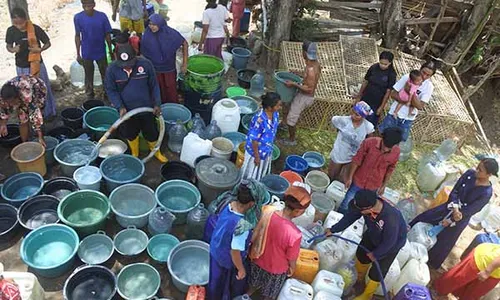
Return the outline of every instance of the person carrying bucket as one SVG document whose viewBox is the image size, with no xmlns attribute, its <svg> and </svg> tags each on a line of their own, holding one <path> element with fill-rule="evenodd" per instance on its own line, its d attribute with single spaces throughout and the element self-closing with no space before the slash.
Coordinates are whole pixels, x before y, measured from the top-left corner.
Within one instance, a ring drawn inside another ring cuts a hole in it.
<svg viewBox="0 0 500 300">
<path fill-rule="evenodd" d="M 388 202 L 378 198 L 376 192 L 368 190 L 361 190 L 356 193 L 354 200 L 350 202 L 348 211 L 341 220 L 326 231 L 327 236 L 343 231 L 363 216 L 367 229 L 363 235 L 359 245 L 364 247 L 371 252 L 367 252 L 360 247 L 357 248 L 355 266 L 358 274 L 358 282 L 364 282 L 366 274 L 373 261 L 377 260 L 380 266 L 381 275 L 375 266 L 371 268 L 369 274 L 369 280 L 362 294 L 356 297 L 355 300 L 370 300 L 388 271 L 399 252 L 406 242 L 407 236 L 407 226 L 400 211 Z"/>
<path fill-rule="evenodd" d="M 150 61 L 142 57 L 137 57 L 135 51 L 130 44 L 123 44 L 117 47 L 117 60 L 110 65 L 106 73 L 105 88 L 112 105 L 120 111 L 120 117 L 123 117 L 128 111 L 142 107 L 150 107 L 154 109 L 154 114 L 150 112 L 141 113 L 133 116 L 119 127 L 120 134 L 126 138 L 131 150 L 131 154 L 135 157 L 139 157 L 139 134 L 141 131 L 148 144 L 151 151 L 155 147 L 159 134 L 155 116 L 161 115 L 160 104 L 160 91 L 158 83 L 156 79 L 155 69 Z M 169 160 L 158 150 L 154 155 L 160 162 L 164 163 Z"/>
</svg>

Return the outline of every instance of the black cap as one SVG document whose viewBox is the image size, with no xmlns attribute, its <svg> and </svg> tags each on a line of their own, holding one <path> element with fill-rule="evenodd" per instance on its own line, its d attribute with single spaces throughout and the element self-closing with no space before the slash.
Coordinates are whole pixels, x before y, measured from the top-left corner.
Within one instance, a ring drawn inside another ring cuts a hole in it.
<svg viewBox="0 0 500 300">
<path fill-rule="evenodd" d="M 127 44 L 119 44 L 117 47 L 117 63 L 119 66 L 126 67 L 130 67 L 134 66 L 135 63 L 136 53 L 132 46 L 130 44 L 126 43 Z"/>
<path fill-rule="evenodd" d="M 377 196 L 376 192 L 368 190 L 360 190 L 355 194 L 354 198 L 350 203 L 353 207 L 361 211 L 363 210 L 372 208 L 376 204 L 378 196 Z"/>
<path fill-rule="evenodd" d="M 482 160 L 481 161 L 487 172 L 488 173 L 490 174 L 498 177 L 499 166 L 497 160 L 493 158 L 485 158 Z"/>
</svg>

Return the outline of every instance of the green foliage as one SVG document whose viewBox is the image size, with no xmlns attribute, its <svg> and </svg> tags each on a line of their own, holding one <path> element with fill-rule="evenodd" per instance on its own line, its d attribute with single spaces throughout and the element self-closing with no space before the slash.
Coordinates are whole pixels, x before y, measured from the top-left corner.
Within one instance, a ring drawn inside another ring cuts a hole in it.
<svg viewBox="0 0 500 300">
<path fill-rule="evenodd" d="M 292 21 L 291 40 L 294 41 L 300 41 L 309 40 L 312 33 L 317 32 L 321 30 L 318 24 L 317 20 L 310 18 L 296 18 Z"/>
<path fill-rule="evenodd" d="M 472 61 L 477 64 L 478 63 L 482 61 L 484 57 L 484 54 L 485 50 L 483 46 L 479 47 L 477 47 L 475 51 L 473 56 L 472 57 Z"/>
</svg>

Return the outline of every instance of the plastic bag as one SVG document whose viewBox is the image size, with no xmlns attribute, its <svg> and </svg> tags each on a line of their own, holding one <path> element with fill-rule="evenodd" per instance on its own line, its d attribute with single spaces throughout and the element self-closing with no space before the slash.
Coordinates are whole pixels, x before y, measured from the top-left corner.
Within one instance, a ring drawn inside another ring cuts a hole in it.
<svg viewBox="0 0 500 300">
<path fill-rule="evenodd" d="M 428 252 L 426 246 L 416 242 L 409 242 L 409 248 L 410 252 L 409 255 L 409 259 L 415 259 L 422 263 L 427 263 L 429 259 L 428 254 Z"/>
<path fill-rule="evenodd" d="M 416 217 L 416 207 L 414 199 L 411 197 L 399 201 L 396 206 L 401 212 L 403 217 L 407 224 L 409 222 Z"/>
<path fill-rule="evenodd" d="M 434 237 L 429 236 L 428 232 L 433 226 L 432 224 L 424 223 L 420 222 L 416 224 L 412 227 L 412 228 L 408 233 L 408 239 L 410 242 L 414 242 L 419 243 L 425 246 L 427 250 L 428 250 L 434 246 L 437 241 L 437 236 L 432 236 Z"/>
</svg>

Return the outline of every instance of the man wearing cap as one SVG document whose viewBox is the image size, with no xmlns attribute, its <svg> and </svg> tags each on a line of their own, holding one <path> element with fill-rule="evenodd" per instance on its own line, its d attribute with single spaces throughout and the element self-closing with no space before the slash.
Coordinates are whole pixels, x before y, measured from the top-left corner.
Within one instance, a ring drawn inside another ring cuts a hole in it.
<svg viewBox="0 0 500 300">
<path fill-rule="evenodd" d="M 295 138 L 296 136 L 296 125 L 302 112 L 313 104 L 314 100 L 314 95 L 320 76 L 321 70 L 321 66 L 317 59 L 317 44 L 312 42 L 308 41 L 304 42 L 302 47 L 303 51 L 303 57 L 306 63 L 305 74 L 302 84 L 290 81 L 285 82 L 286 86 L 290 87 L 294 87 L 298 89 L 298 93 L 293 100 L 287 115 L 283 116 L 286 121 L 286 125 L 280 126 L 285 129 L 288 125 L 289 139 L 282 139 L 281 142 L 287 146 L 295 146 L 297 143 Z"/>
<path fill-rule="evenodd" d="M 407 234 L 407 226 L 400 211 L 389 203 L 379 198 L 375 192 L 367 190 L 361 190 L 356 193 L 354 199 L 350 203 L 348 211 L 341 220 L 327 231 L 327 235 L 340 232 L 347 228 L 361 217 L 363 217 L 366 225 L 366 230 L 357 249 L 355 265 L 358 274 L 358 282 L 363 281 L 371 263 L 376 260 L 380 266 L 382 278 L 376 268 L 371 268 L 369 274 L 369 280 L 363 293 L 355 298 L 355 300 L 367 300 L 371 299 L 379 285 L 388 272 L 399 251 L 406 244 Z"/>
<path fill-rule="evenodd" d="M 150 61 L 142 57 L 137 57 L 135 51 L 130 44 L 124 44 L 117 46 L 117 60 L 110 65 L 106 73 L 105 88 L 112 105 L 119 110 L 121 117 L 129 111 L 137 108 L 146 107 L 154 108 L 154 114 L 150 112 L 141 113 L 133 116 L 119 127 L 120 134 L 127 139 L 133 156 L 138 157 L 139 153 L 139 134 L 141 131 L 148 144 L 151 151 L 155 147 L 159 134 L 155 116 L 161 115 L 160 104 L 161 102 L 159 85 L 156 79 L 155 69 Z M 154 155 L 158 160 L 163 163 L 167 162 L 167 158 L 158 150 Z"/>
<path fill-rule="evenodd" d="M 393 127 L 385 130 L 381 137 L 374 137 L 368 138 L 362 142 L 360 147 L 355 156 L 353 157 L 350 169 L 345 182 L 345 186 L 348 190 L 339 208 L 339 212 L 345 213 L 348 209 L 348 205 L 358 191 L 364 189 L 373 191 L 381 195 L 384 193 L 387 182 L 389 181 L 399 159 L 400 149 L 398 145 L 401 141 L 402 137 L 401 129 L 397 127 Z"/>
</svg>

